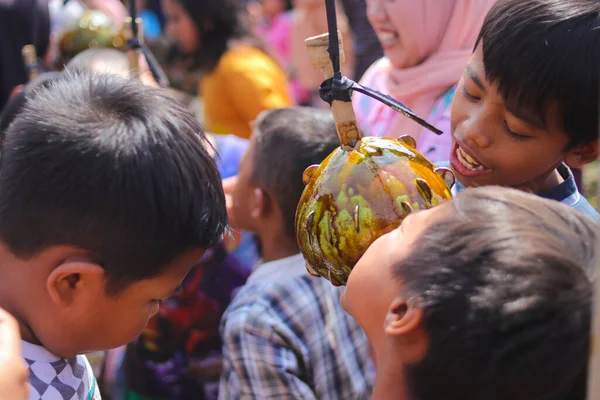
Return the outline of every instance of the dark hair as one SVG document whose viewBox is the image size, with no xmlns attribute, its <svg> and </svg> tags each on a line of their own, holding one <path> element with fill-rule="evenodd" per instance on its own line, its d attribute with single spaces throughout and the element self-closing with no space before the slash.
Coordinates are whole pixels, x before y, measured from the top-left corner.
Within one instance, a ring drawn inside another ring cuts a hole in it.
<svg viewBox="0 0 600 400">
<path fill-rule="evenodd" d="M 226 51 L 231 40 L 249 38 L 251 43 L 262 49 L 260 41 L 252 35 L 250 27 L 245 17 L 244 8 L 235 0 L 177 0 L 197 26 L 200 43 L 199 48 L 194 56 L 194 65 L 204 72 L 211 72 L 217 65 L 221 57 Z"/>
<path fill-rule="evenodd" d="M 498 84 L 504 101 L 516 108 L 525 108 L 546 124 L 549 107 L 555 104 L 559 106 L 558 114 L 560 127 L 570 138 L 569 148 L 594 142 L 598 135 L 599 78 L 598 69 L 600 62 L 600 2 L 596 0 L 499 0 L 487 15 L 477 41 L 483 45 L 483 60 L 488 81 Z"/>
<path fill-rule="evenodd" d="M 590 346 L 592 298 L 591 277 L 598 224 L 563 204 L 511 189 L 487 187 L 467 190 L 453 199 L 454 215 L 426 230 L 411 254 L 396 266 L 395 271 L 407 300 L 424 311 L 424 324 L 429 340 L 428 353 L 424 361 L 406 368 L 406 381 L 416 400 L 531 400 L 584 399 L 586 370 Z"/>
<path fill-rule="evenodd" d="M 27 97 L 32 95 L 34 91 L 40 87 L 46 87 L 54 80 L 62 76 L 60 72 L 46 72 L 41 74 L 28 83 L 24 85 L 23 90 L 12 96 L 8 101 L 0 114 L 0 149 L 3 141 L 5 129 L 6 130 L 22 109 L 27 99 Z"/>
<path fill-rule="evenodd" d="M 209 247 L 221 239 L 228 223 L 223 190 L 216 166 L 208 151 L 209 145 L 198 121 L 161 90 L 147 87 L 136 81 L 112 75 L 67 74 L 47 87 L 37 91 L 7 130 L 0 165 L 0 240 L 18 257 L 26 259 L 51 246 L 62 245 L 75 246 L 85 251 L 107 271 L 109 293 L 117 293 L 130 283 L 159 275 L 168 264 L 188 249 Z"/>
<path fill-rule="evenodd" d="M 253 140 L 255 141 L 252 180 L 255 185 L 264 187 L 272 194 L 286 219 L 285 228 L 288 235 L 295 238 L 295 212 L 304 189 L 302 177 L 305 169 L 311 165 L 321 163 L 334 149 L 340 145 L 336 132 L 335 123 L 331 112 L 327 110 L 305 107 L 288 107 L 264 111 L 258 116 Z"/>
</svg>

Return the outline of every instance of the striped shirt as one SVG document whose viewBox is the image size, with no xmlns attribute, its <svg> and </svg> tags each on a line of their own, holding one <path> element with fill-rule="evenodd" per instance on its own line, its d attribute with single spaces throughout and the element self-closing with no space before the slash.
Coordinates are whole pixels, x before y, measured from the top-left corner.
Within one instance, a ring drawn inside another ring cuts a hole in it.
<svg viewBox="0 0 600 400">
<path fill-rule="evenodd" d="M 352 318 L 345 313 L 339 303 L 340 290 L 332 286 L 327 280 L 310 276 L 306 270 L 304 260 L 300 254 L 261 265 L 256 269 L 235 297 L 225 313 L 221 325 L 221 332 L 224 344 L 224 369 L 219 388 L 219 399 L 244 399 L 249 398 L 274 399 L 370 399 L 375 374 L 374 367 L 369 357 L 369 345 L 365 334 Z"/>
</svg>

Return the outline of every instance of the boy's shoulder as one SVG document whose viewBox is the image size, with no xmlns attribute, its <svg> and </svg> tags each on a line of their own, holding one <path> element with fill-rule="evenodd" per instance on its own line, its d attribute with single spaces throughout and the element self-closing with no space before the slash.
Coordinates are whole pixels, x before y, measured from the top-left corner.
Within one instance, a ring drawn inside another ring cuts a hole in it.
<svg viewBox="0 0 600 400">
<path fill-rule="evenodd" d="M 540 193 L 539 196 L 545 198 L 558 201 L 567 205 L 595 220 L 600 220 L 600 215 L 598 212 L 578 190 L 572 171 L 564 163 L 557 168 L 563 178 L 563 182 L 553 188 Z M 451 191 L 454 196 L 466 189 L 460 182 L 456 181 Z M 441 167 L 449 167 L 449 163 L 445 162 L 439 162 L 434 165 Z"/>
<path fill-rule="evenodd" d="M 23 357 L 28 366 L 30 375 L 29 380 L 29 399 L 45 399 L 52 400 L 57 399 L 100 400 L 101 398 L 98 386 L 91 367 L 85 356 L 79 355 L 70 359 L 63 359 L 53 355 L 43 347 L 26 342 L 21 340 Z"/>
<path fill-rule="evenodd" d="M 585 197 L 579 194 L 579 199 L 572 204 L 571 206 L 578 211 L 595 220 L 600 221 L 600 215 L 597 210 L 593 207 Z"/>
<path fill-rule="evenodd" d="M 552 189 L 550 189 L 538 194 L 542 197 L 562 202 L 563 203 L 596 220 L 600 220 L 600 214 L 595 210 L 584 196 L 582 196 L 577 187 L 572 171 L 564 163 L 557 168 L 564 181 Z"/>
</svg>

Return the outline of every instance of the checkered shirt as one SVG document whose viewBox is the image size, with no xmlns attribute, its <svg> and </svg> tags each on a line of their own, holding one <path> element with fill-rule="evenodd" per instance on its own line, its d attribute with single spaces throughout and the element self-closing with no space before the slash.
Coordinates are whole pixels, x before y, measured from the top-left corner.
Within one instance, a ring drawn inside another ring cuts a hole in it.
<svg viewBox="0 0 600 400">
<path fill-rule="evenodd" d="M 51 354 L 45 348 L 22 341 L 23 356 L 29 367 L 29 400 L 102 400 L 91 368 L 85 356 L 80 355 L 71 359 L 62 359 Z"/>
<path fill-rule="evenodd" d="M 301 254 L 284 259 L 261 265 L 251 275 L 246 285 L 241 288 L 226 311 L 222 320 L 221 329 L 224 345 L 224 369 L 219 388 L 219 399 L 370 399 L 375 375 L 366 335 L 351 317 L 344 312 L 339 303 L 340 291 L 326 280 L 308 275 Z"/>
</svg>

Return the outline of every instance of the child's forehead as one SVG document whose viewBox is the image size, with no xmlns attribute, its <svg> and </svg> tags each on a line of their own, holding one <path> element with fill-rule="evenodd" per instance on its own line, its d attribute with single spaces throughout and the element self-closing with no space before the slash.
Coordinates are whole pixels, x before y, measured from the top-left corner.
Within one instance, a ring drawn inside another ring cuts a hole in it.
<svg viewBox="0 0 600 400">
<path fill-rule="evenodd" d="M 549 125 L 556 125 L 561 122 L 556 120 L 559 115 L 560 106 L 556 102 L 552 102 L 545 98 L 543 94 L 539 94 L 535 91 L 521 84 L 522 80 L 514 80 L 509 76 L 501 75 L 492 77 L 487 73 L 488 69 L 486 66 L 481 45 L 479 45 L 465 68 L 465 75 L 489 94 L 497 95 L 498 99 L 495 103 L 507 111 L 515 117 L 539 129 L 547 130 Z M 548 123 L 550 119 L 553 123 Z"/>
</svg>

